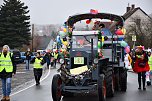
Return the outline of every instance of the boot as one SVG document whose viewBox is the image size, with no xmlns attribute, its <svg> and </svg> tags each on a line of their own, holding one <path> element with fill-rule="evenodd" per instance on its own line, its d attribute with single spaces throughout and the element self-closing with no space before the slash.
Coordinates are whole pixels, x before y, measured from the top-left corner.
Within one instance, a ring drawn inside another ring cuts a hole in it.
<svg viewBox="0 0 152 101">
<path fill-rule="evenodd" d="M 6 101 L 6 96 L 2 96 L 4 97 L 0 100 L 2 101 Z"/>
<path fill-rule="evenodd" d="M 4 101 L 10 101 L 10 97 L 8 96 L 6 96 L 6 100 Z"/>
</svg>

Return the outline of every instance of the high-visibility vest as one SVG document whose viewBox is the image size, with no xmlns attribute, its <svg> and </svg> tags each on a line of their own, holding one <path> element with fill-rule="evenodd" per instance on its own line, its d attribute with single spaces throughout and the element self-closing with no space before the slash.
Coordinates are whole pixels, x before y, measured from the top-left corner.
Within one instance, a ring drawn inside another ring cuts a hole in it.
<svg viewBox="0 0 152 101">
<path fill-rule="evenodd" d="M 1 72 L 5 69 L 6 72 L 8 73 L 13 72 L 13 66 L 11 58 L 12 54 L 11 56 L 12 53 L 7 53 L 6 57 L 5 58 L 3 53 L 0 53 L 0 72 Z"/>
<path fill-rule="evenodd" d="M 54 55 L 54 59 L 57 59 L 58 58 L 58 53 L 56 54 L 55 52 Z"/>
<path fill-rule="evenodd" d="M 38 69 L 43 68 L 41 64 L 42 60 L 42 58 L 38 59 L 39 58 L 36 58 L 34 64 L 34 68 Z"/>
<path fill-rule="evenodd" d="M 151 71 L 152 69 L 152 54 L 149 58 L 148 65 L 149 63 L 150 69 Z"/>
</svg>

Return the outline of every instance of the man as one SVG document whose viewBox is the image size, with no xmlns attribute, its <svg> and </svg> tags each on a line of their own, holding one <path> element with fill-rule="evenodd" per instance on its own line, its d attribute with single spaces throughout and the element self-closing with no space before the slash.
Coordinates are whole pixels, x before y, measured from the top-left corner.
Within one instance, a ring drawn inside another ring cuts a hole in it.
<svg viewBox="0 0 152 101">
<path fill-rule="evenodd" d="M 29 70 L 30 60 L 31 60 L 32 52 L 31 53 L 29 47 L 26 53 L 25 51 L 24 57 L 25 55 L 26 57 L 26 70 Z"/>
<path fill-rule="evenodd" d="M 0 77 L 2 81 L 2 85 L 3 97 L 1 100 L 2 101 L 10 101 L 10 96 L 9 98 L 11 91 L 11 82 L 12 74 L 13 76 L 16 72 L 16 65 L 14 61 L 14 57 L 12 53 L 9 52 L 9 47 L 8 45 L 4 45 L 3 48 L 2 52 L 0 54 Z"/>
</svg>

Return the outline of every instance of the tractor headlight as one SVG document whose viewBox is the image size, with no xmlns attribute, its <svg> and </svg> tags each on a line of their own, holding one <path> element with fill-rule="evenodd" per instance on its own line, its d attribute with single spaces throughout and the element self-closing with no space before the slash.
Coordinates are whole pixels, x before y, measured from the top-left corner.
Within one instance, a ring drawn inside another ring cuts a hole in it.
<svg viewBox="0 0 152 101">
<path fill-rule="evenodd" d="M 98 64 L 98 59 L 96 57 L 94 60 L 94 64 Z"/>
<path fill-rule="evenodd" d="M 70 63 L 68 60 L 67 64 L 69 65 Z"/>
<path fill-rule="evenodd" d="M 64 59 L 60 59 L 60 64 L 63 64 L 64 63 Z"/>
</svg>

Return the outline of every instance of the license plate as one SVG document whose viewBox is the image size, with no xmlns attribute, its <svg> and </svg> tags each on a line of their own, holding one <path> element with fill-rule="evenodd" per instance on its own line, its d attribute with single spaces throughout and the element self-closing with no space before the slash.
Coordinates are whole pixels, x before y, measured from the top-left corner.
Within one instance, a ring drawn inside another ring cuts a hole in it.
<svg viewBox="0 0 152 101">
<path fill-rule="evenodd" d="M 74 64 L 84 64 L 84 57 L 74 57 Z"/>
</svg>

